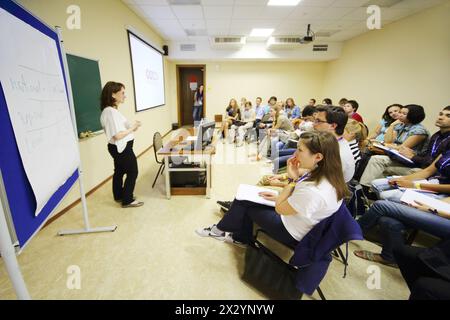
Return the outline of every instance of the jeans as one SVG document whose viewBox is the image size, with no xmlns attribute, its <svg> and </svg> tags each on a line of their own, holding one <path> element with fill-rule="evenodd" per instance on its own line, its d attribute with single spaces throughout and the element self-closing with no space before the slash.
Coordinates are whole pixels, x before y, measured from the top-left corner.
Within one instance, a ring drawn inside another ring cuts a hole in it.
<svg viewBox="0 0 450 320">
<path fill-rule="evenodd" d="M 136 157 L 133 151 L 133 140 L 127 143 L 126 147 L 122 153 L 118 153 L 116 144 L 108 144 L 108 150 L 114 161 L 114 171 L 112 183 L 114 200 L 118 201 L 121 200 L 123 205 L 127 205 L 134 201 L 133 192 L 134 192 L 135 184 L 138 174 L 138 167 Z M 125 182 L 122 181 L 125 174 L 126 176 Z"/>
<path fill-rule="evenodd" d="M 383 200 L 387 200 L 397 202 L 402 202 L 400 200 L 404 193 L 404 190 L 394 187 L 388 183 L 389 179 L 386 178 L 377 179 L 372 182 L 372 188 L 377 195 L 379 199 Z M 427 193 L 427 196 L 438 199 L 446 197 L 446 195 L 444 194 Z"/>
<path fill-rule="evenodd" d="M 450 220 L 398 203 L 385 200 L 381 200 L 375 202 L 367 212 L 357 220 L 363 232 L 366 233 L 378 223 L 382 234 L 382 241 L 383 247 L 381 255 L 385 260 L 393 262 L 394 258 L 392 252 L 394 248 L 404 244 L 404 231 L 408 228 L 418 229 L 443 239 L 450 239 Z"/>
<path fill-rule="evenodd" d="M 202 112 L 202 105 L 198 106 L 193 106 L 193 115 L 194 125 L 196 121 L 197 122 L 201 120 Z"/>
<path fill-rule="evenodd" d="M 253 238 L 253 223 L 255 223 L 269 234 L 274 239 L 289 246 L 294 246 L 298 243 L 285 228 L 280 216 L 273 207 L 258 204 L 248 201 L 234 200 L 229 210 L 217 225 L 217 228 L 223 231 L 232 232 L 233 239 L 240 242 L 250 244 Z"/>
</svg>

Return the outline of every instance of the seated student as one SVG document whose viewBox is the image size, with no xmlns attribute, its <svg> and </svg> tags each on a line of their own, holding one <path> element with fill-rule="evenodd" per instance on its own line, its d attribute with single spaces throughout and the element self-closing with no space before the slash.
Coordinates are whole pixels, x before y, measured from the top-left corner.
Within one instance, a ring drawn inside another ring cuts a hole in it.
<svg viewBox="0 0 450 320">
<path fill-rule="evenodd" d="M 232 99 L 231 99 L 227 108 L 226 109 L 226 113 L 224 117 L 224 121 L 222 122 L 222 126 L 220 130 L 221 136 L 223 136 L 223 143 L 226 143 L 225 142 L 228 137 L 228 131 L 232 124 L 240 119 L 240 110 L 236 100 L 234 98 Z"/>
<path fill-rule="evenodd" d="M 256 117 L 253 126 L 254 129 L 255 127 L 256 136 L 256 140 L 259 141 L 259 132 L 258 128 L 260 123 L 264 117 L 269 112 L 270 108 L 268 105 L 262 105 L 262 98 L 257 96 L 256 100 L 255 111 Z"/>
<path fill-rule="evenodd" d="M 355 171 L 355 161 L 352 152 L 348 143 L 343 137 L 344 130 L 348 120 L 346 113 L 339 107 L 320 107 L 316 109 L 314 128 L 317 131 L 326 131 L 332 133 L 338 141 L 340 149 L 340 156 L 342 163 L 344 178 L 346 182 L 351 180 Z M 284 167 L 284 162 L 286 158 L 281 158 L 274 160 L 274 172 L 278 172 L 278 168 Z M 280 156 L 289 156 L 289 150 L 282 150 L 279 152 Z"/>
<path fill-rule="evenodd" d="M 370 140 L 375 140 L 379 142 L 384 142 L 384 136 L 387 129 L 392 123 L 398 119 L 400 110 L 403 106 L 399 104 L 390 104 L 386 109 L 384 113 L 380 122 L 373 132 L 368 138 Z"/>
<path fill-rule="evenodd" d="M 420 152 L 425 144 L 426 144 L 429 133 L 425 127 L 421 123 L 425 117 L 425 113 L 423 107 L 416 105 L 407 105 L 402 108 L 398 120 L 400 123 L 395 126 L 395 122 L 388 128 L 385 134 L 385 145 L 395 149 L 401 149 L 401 147 L 410 148 L 416 152 Z M 395 168 L 400 168 L 400 170 L 404 170 L 405 166 L 395 161 L 395 162 L 385 155 L 373 155 L 370 159 L 361 177 L 360 181 L 361 185 L 370 187 L 372 181 L 376 179 L 384 177 L 384 172 L 388 167 L 392 175 L 402 174 L 402 172 L 394 172 Z M 411 168 L 407 168 L 406 174 L 410 173 Z"/>
<path fill-rule="evenodd" d="M 277 97 L 273 96 L 271 96 L 268 102 L 267 111 L 266 117 L 263 117 L 262 119 L 258 125 L 258 129 L 265 129 L 270 128 L 273 121 L 264 121 L 264 118 L 268 118 L 267 116 L 268 116 L 270 112 L 270 108 L 276 105 L 277 103 Z"/>
<path fill-rule="evenodd" d="M 359 109 L 359 104 L 354 100 L 350 100 L 345 103 L 344 108 L 345 112 L 347 113 L 349 118 L 353 119 L 360 122 L 363 122 L 363 120 L 360 114 L 357 113 L 358 107 Z"/>
<path fill-rule="evenodd" d="M 237 147 L 239 147 L 243 145 L 244 137 L 247 131 L 248 130 L 252 128 L 256 117 L 255 112 L 252 107 L 251 101 L 247 101 L 245 105 L 244 109 L 242 112 L 242 118 L 239 123 L 234 124 L 231 128 L 233 131 L 233 133 L 230 132 L 230 137 L 234 138 L 234 136 L 236 127 L 238 131 L 238 135 L 236 139 Z"/>
<path fill-rule="evenodd" d="M 348 192 L 342 173 L 342 168 L 339 153 L 339 147 L 336 139 L 330 132 L 309 132 L 302 135 L 295 156 L 288 163 L 288 172 L 290 183 L 284 187 L 283 191 L 277 196 L 271 193 L 264 192 L 259 195 L 267 200 L 274 202 L 276 208 L 247 201 L 234 200 L 229 211 L 218 224 L 214 224 L 208 227 L 196 230 L 197 234 L 203 237 L 210 237 L 222 241 L 235 244 L 248 244 L 253 238 L 253 222 L 264 230 L 274 239 L 287 245 L 294 246 L 317 224 L 337 211 Z"/>
<path fill-rule="evenodd" d="M 273 124 L 272 128 L 267 129 L 267 133 L 262 141 L 259 149 L 259 153 L 256 159 L 257 161 L 261 160 L 263 156 L 267 156 L 270 146 L 271 154 L 271 158 L 273 159 L 278 150 L 276 146 L 280 139 L 280 137 L 284 137 L 285 141 L 289 135 L 288 131 L 289 132 L 293 131 L 293 127 L 290 121 L 281 111 L 281 103 L 277 103 L 275 106 L 271 107 L 270 113 L 273 120 Z"/>
<path fill-rule="evenodd" d="M 436 194 L 428 194 L 431 196 L 439 198 L 444 197 L 446 193 L 450 194 L 450 189 L 444 186 L 450 186 L 450 148 L 442 154 L 438 156 L 432 164 L 426 168 L 414 173 L 410 175 L 391 178 L 385 178 L 374 180 L 372 183 L 372 188 L 377 194 L 380 199 L 382 199 L 399 202 L 404 192 L 403 190 L 397 188 L 412 188 L 436 192 Z M 424 182 L 423 180 L 427 180 L 429 182 Z"/>
<path fill-rule="evenodd" d="M 311 98 L 308 103 L 308 106 L 310 106 L 314 107 L 316 104 L 316 100 L 313 98 Z"/>
<path fill-rule="evenodd" d="M 450 212 L 443 211 L 428 207 L 420 203 L 412 207 L 395 202 L 384 200 L 380 200 L 375 202 L 367 212 L 357 220 L 365 236 L 366 236 L 373 227 L 379 225 L 381 233 L 382 252 L 379 254 L 363 250 L 354 251 L 355 255 L 361 258 L 387 265 L 394 266 L 396 262 L 393 253 L 393 249 L 405 245 L 405 234 L 407 230 L 412 228 L 424 231 L 432 235 L 442 239 L 450 239 Z M 450 203 L 450 197 L 442 199 L 442 201 Z"/>
<path fill-rule="evenodd" d="M 401 273 L 407 284 L 411 292 L 409 300 L 450 300 L 450 240 L 446 240 L 430 248 L 423 248 L 408 246 L 403 246 L 395 249 L 393 253 Z"/>
<path fill-rule="evenodd" d="M 284 109 L 287 117 L 292 120 L 297 119 L 299 119 L 301 116 L 301 112 L 300 107 L 297 106 L 294 101 L 293 98 L 289 98 L 286 100 L 286 104 Z"/>
<path fill-rule="evenodd" d="M 314 129 L 315 114 L 317 112 L 315 107 L 307 106 L 303 109 L 301 118 L 293 120 L 292 122 L 296 131 L 294 133 L 290 138 L 296 140 L 298 140 L 302 132 L 311 131 Z"/>
<path fill-rule="evenodd" d="M 380 159 L 377 156 L 378 161 L 387 161 L 388 163 L 383 173 L 384 176 L 397 175 L 407 175 L 416 172 L 421 168 L 425 168 L 431 164 L 436 158 L 440 154 L 445 150 L 450 149 L 450 106 L 446 106 L 439 114 L 435 124 L 440 129 L 431 138 L 426 148 L 421 152 L 416 152 L 409 148 L 404 146 L 400 147 L 398 151 L 403 156 L 411 160 L 414 164 L 407 167 L 395 161 L 391 163 L 391 159 L 384 157 Z M 370 152 L 364 152 L 361 163 L 354 178 L 359 180 L 364 172 L 370 159 L 373 154 Z"/>
<path fill-rule="evenodd" d="M 327 106 L 332 106 L 332 100 L 329 98 L 325 98 L 324 100 L 323 98 L 322 105 Z"/>
<path fill-rule="evenodd" d="M 248 100 L 244 97 L 242 97 L 240 101 L 240 107 L 241 113 L 244 108 L 247 101 Z"/>
<path fill-rule="evenodd" d="M 341 98 L 339 102 L 339 106 L 342 108 L 344 108 L 345 104 L 349 101 L 345 98 Z"/>
<path fill-rule="evenodd" d="M 357 121 L 350 118 L 345 128 L 343 136 L 345 140 L 347 140 L 349 144 L 351 150 L 355 161 L 355 167 L 357 167 L 359 162 L 361 159 L 361 149 L 365 140 L 367 136 L 367 132 L 366 128 L 363 123 Z"/>
</svg>

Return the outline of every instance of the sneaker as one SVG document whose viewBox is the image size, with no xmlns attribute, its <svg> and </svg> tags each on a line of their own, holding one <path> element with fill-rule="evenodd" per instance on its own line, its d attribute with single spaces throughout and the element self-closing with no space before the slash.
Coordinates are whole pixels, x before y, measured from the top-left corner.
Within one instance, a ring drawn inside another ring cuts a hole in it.
<svg viewBox="0 0 450 320">
<path fill-rule="evenodd" d="M 226 234 L 227 233 L 223 232 L 220 234 L 217 233 L 212 229 L 216 229 L 217 231 L 216 224 L 213 225 L 205 228 L 195 230 L 196 234 L 202 237 L 211 237 L 220 241 L 224 241 Z"/>
<path fill-rule="evenodd" d="M 230 211 L 229 210 L 232 204 L 232 201 L 217 201 L 217 203 L 221 208 L 224 212 Z"/>
<path fill-rule="evenodd" d="M 139 201 L 135 200 L 129 204 L 125 205 L 122 205 L 122 208 L 127 208 L 138 207 L 143 206 L 144 202 Z"/>
<path fill-rule="evenodd" d="M 226 234 L 223 240 L 224 242 L 236 245 L 237 246 L 242 248 L 246 248 L 247 246 L 247 244 L 238 241 L 233 239 L 232 234 L 233 233 L 226 233 Z"/>
</svg>

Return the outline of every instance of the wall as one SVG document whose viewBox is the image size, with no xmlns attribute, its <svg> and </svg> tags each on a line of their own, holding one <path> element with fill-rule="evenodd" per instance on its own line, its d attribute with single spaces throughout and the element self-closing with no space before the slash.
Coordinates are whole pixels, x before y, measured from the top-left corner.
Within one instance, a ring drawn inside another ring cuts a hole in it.
<svg viewBox="0 0 450 320">
<path fill-rule="evenodd" d="M 327 63 L 325 79 L 321 95 L 328 95 L 335 100 L 343 97 L 354 98 L 360 102 L 361 113 L 371 129 L 375 126 L 386 106 L 392 103 L 399 103 L 404 104 L 415 103 L 425 106 L 427 117 L 424 123 L 430 130 L 435 131 L 434 121 L 439 110 L 450 104 L 450 38 L 448 33 L 450 29 L 450 1 L 429 9 L 388 25 L 380 30 L 371 31 L 345 43 L 341 57 L 337 60 Z"/>
<path fill-rule="evenodd" d="M 311 97 L 320 97 L 326 64 L 321 62 L 225 62 L 169 61 L 168 72 L 170 78 L 168 103 L 172 109 L 172 122 L 177 122 L 176 65 L 193 64 L 206 64 L 206 117 L 213 120 L 215 114 L 223 114 L 230 99 L 234 97 L 238 100 L 243 96 L 251 100 L 253 104 L 257 96 L 261 96 L 265 102 L 273 95 L 283 99 L 292 97 L 297 104 L 302 106 L 306 104 Z"/>
<path fill-rule="evenodd" d="M 63 27 L 62 33 L 66 52 L 90 58 L 99 60 L 100 72 L 103 86 L 109 80 L 122 82 L 126 87 L 127 100 L 120 106 L 120 110 L 130 121 L 137 120 L 142 121 L 142 127 L 136 132 L 135 153 L 139 154 L 151 145 L 153 133 L 159 131 L 164 134 L 170 130 L 170 108 L 166 106 L 135 113 L 131 64 L 126 26 L 130 26 L 154 46 L 161 48 L 163 44 L 162 38 L 151 29 L 132 11 L 119 0 L 20 0 L 22 5 L 51 26 L 57 25 Z M 84 184 L 87 192 L 113 174 L 113 165 L 112 160 L 106 149 L 106 136 L 102 134 L 96 137 L 90 138 L 79 143 L 84 173 Z M 81 10 L 81 30 L 69 30 L 66 26 L 66 21 L 69 16 L 66 12 L 68 5 L 78 5 Z M 78 187 L 74 187 L 59 207 L 56 212 L 62 209 L 79 198 Z"/>
</svg>

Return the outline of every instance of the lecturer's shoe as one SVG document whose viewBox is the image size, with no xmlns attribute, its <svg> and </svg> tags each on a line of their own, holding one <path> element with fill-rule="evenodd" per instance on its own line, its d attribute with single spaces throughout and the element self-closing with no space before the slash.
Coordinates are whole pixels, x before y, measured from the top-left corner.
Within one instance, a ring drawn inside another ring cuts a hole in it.
<svg viewBox="0 0 450 320">
<path fill-rule="evenodd" d="M 138 207 L 143 206 L 144 202 L 139 201 L 135 200 L 134 201 L 126 205 L 122 205 L 122 208 L 127 208 Z"/>
</svg>

